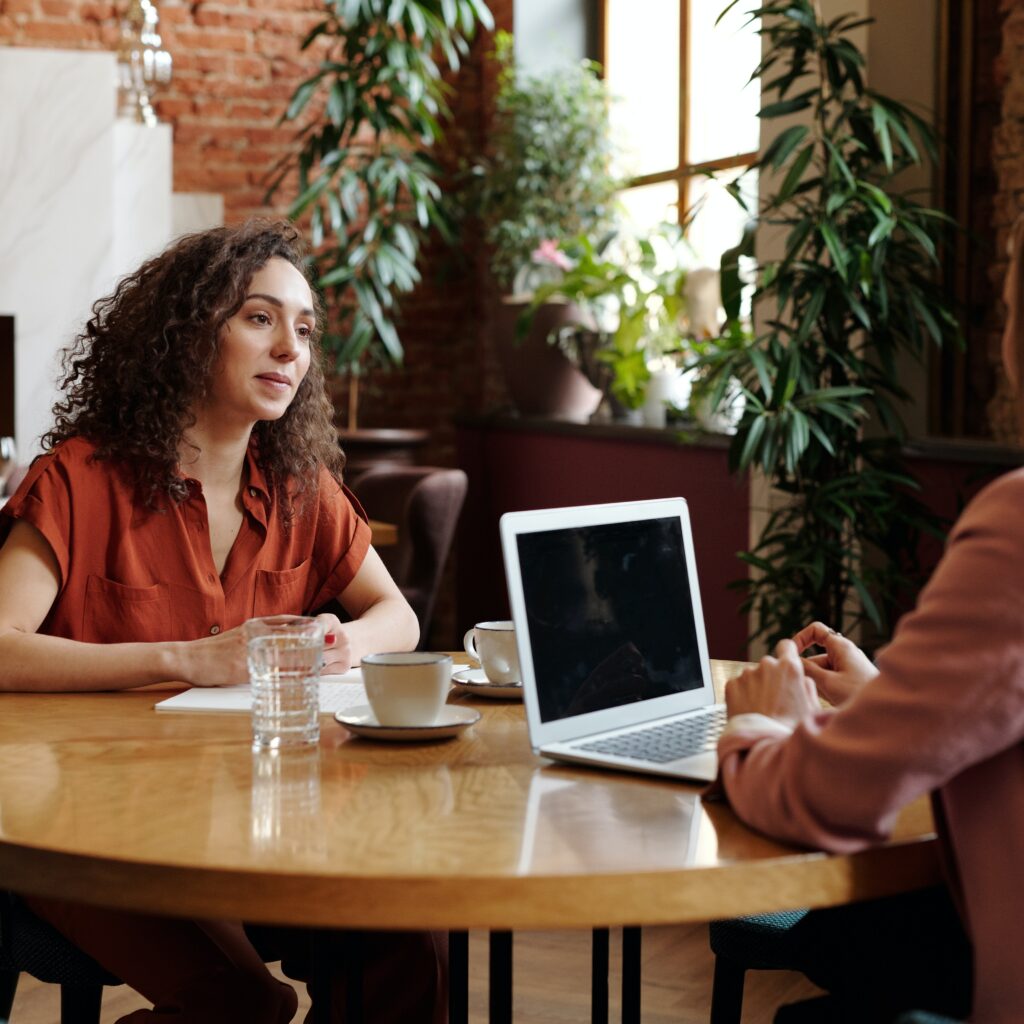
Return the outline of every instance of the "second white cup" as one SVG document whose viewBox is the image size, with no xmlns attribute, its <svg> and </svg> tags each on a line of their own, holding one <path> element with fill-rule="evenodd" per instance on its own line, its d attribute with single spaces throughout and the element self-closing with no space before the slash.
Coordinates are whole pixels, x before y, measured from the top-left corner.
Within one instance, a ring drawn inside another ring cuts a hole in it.
<svg viewBox="0 0 1024 1024">
<path fill-rule="evenodd" d="M 361 665 L 364 685 L 370 705 L 379 725 L 393 727 L 421 727 L 434 725 L 446 700 L 451 685 L 452 659 L 448 655 L 426 652 L 394 652 L 372 654 L 362 658 Z"/>
<path fill-rule="evenodd" d="M 514 622 L 508 620 L 480 622 L 465 633 L 464 644 L 466 652 L 479 662 L 488 680 L 493 683 L 502 684 L 516 683 L 521 681 L 521 676 L 515 638 Z"/>
</svg>

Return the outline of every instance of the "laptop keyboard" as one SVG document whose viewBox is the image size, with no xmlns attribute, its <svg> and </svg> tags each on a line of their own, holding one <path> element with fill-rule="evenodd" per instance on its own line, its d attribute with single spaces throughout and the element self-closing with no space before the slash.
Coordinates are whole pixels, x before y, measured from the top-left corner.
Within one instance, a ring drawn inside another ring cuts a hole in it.
<svg viewBox="0 0 1024 1024">
<path fill-rule="evenodd" d="M 725 706 L 717 705 L 702 711 L 691 712 L 682 718 L 574 745 L 574 749 L 618 756 L 638 760 L 662 764 L 714 749 L 726 722 Z"/>
</svg>

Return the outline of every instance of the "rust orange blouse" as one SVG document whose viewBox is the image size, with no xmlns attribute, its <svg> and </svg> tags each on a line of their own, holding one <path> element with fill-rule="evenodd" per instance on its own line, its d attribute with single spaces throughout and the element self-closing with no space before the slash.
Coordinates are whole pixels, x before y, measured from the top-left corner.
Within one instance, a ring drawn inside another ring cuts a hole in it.
<svg viewBox="0 0 1024 1024">
<path fill-rule="evenodd" d="M 266 480 L 250 448 L 243 472 L 243 522 L 220 576 L 216 573 L 210 545 L 206 506 L 200 483 L 191 480 L 189 499 L 156 512 L 135 502 L 132 484 L 113 462 L 91 460 L 95 445 L 75 437 L 36 460 L 22 484 L 0 512 L 0 543 L 6 540 L 15 519 L 23 519 L 39 530 L 52 548 L 61 572 L 60 591 L 39 632 L 89 642 L 190 640 L 229 629 L 256 615 L 310 612 L 345 590 L 356 574 L 369 548 L 370 530 L 355 498 L 323 469 L 317 494 L 286 530 Z"/>
</svg>

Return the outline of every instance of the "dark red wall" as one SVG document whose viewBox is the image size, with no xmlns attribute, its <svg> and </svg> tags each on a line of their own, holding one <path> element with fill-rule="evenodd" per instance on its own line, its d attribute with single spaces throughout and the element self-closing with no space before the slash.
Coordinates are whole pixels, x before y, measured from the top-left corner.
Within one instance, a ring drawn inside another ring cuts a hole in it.
<svg viewBox="0 0 1024 1024">
<path fill-rule="evenodd" d="M 681 445 L 649 431 L 635 430 L 636 440 L 612 436 L 598 428 L 550 428 L 509 425 L 464 424 L 456 431 L 459 462 L 469 475 L 469 491 L 459 536 L 457 625 L 464 630 L 477 621 L 508 616 L 508 605 L 498 532 L 498 519 L 505 511 L 678 496 L 688 499 L 710 652 L 712 658 L 745 658 L 747 628 L 745 618 L 739 611 L 740 597 L 726 585 L 746 573 L 735 552 L 746 547 L 749 495 L 745 481 L 728 475 L 725 443 Z"/>
</svg>

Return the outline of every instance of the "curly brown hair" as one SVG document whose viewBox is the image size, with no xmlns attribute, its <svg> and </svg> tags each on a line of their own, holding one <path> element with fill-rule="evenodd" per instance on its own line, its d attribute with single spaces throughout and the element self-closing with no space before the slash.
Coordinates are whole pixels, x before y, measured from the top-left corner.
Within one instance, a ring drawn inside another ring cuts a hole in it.
<svg viewBox="0 0 1024 1024">
<path fill-rule="evenodd" d="M 165 496 L 178 503 L 189 493 L 178 468 L 180 446 L 208 389 L 218 355 L 221 326 L 242 307 L 252 277 L 273 257 L 285 259 L 308 279 L 303 241 L 294 227 L 286 222 L 252 220 L 240 226 L 218 228 L 184 236 L 119 282 L 113 294 L 94 303 L 91 320 L 62 355 L 62 397 L 54 406 L 54 426 L 42 439 L 46 450 L 73 436 L 84 436 L 97 445 L 95 458 L 119 461 L 131 472 L 145 504 L 156 508 Z M 310 367 L 286 413 L 279 420 L 258 422 L 253 430 L 258 460 L 278 498 L 286 522 L 314 490 L 322 466 L 340 481 L 344 462 L 333 423 L 333 409 L 327 395 L 320 343 L 322 311 L 315 295 L 318 327 L 311 339 Z"/>
</svg>

